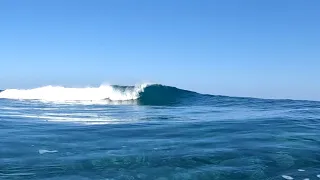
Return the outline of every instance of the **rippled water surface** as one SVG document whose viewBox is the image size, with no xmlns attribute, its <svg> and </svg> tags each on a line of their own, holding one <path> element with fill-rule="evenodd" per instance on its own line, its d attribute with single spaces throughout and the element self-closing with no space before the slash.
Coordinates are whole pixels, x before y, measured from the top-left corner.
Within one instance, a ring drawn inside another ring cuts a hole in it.
<svg viewBox="0 0 320 180">
<path fill-rule="evenodd" d="M 211 97 L 211 100 L 197 99 L 206 103 L 184 103 L 177 105 L 168 104 L 159 106 L 131 104 L 120 105 L 68 104 L 62 104 L 25 100 L 16 100 L 0 99 L 0 179 L 72 179 L 76 180 L 93 179 L 116 179 L 123 180 L 144 179 L 149 180 L 206 179 L 210 180 L 287 179 L 320 179 L 320 103 L 316 102 L 280 100 L 230 99 L 223 97 Z"/>
</svg>

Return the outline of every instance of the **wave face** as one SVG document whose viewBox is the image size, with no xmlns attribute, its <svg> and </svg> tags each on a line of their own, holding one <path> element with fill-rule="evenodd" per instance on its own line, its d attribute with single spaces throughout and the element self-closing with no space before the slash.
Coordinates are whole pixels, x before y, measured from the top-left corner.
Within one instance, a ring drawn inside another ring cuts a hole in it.
<svg viewBox="0 0 320 180">
<path fill-rule="evenodd" d="M 151 85 L 146 87 L 145 87 L 143 92 L 141 92 L 137 102 L 141 105 L 170 105 L 183 104 L 187 104 L 191 105 L 191 102 L 194 102 L 194 98 L 202 95 L 195 92 L 179 89 L 175 87 L 166 86 L 162 85 Z"/>
<path fill-rule="evenodd" d="M 0 93 L 0 98 L 10 99 L 27 100 L 38 100 L 48 102 L 67 103 L 71 103 L 75 102 L 79 103 L 83 103 L 102 104 L 100 103 L 110 104 L 120 102 L 135 103 L 141 105 L 169 105 L 173 104 L 182 103 L 187 99 L 195 96 L 200 94 L 190 91 L 179 89 L 174 87 L 166 86 L 158 84 L 141 84 L 143 85 L 131 86 L 105 85 L 101 85 L 100 87 L 74 88 L 68 88 L 60 86 L 47 86 L 31 89 L 7 89 Z"/>
</svg>

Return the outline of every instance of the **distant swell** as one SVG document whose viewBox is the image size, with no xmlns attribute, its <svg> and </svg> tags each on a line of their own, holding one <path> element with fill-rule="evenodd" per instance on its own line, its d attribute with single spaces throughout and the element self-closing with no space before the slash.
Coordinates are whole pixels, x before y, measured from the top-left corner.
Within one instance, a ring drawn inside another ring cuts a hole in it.
<svg viewBox="0 0 320 180">
<path fill-rule="evenodd" d="M 197 93 L 168 86 L 157 84 L 143 84 L 141 85 L 133 86 L 103 85 L 99 87 L 75 88 L 69 88 L 58 86 L 47 86 L 38 88 L 30 89 L 8 89 L 0 92 L 0 98 L 5 99 L 30 100 L 38 100 L 47 102 L 66 103 L 81 103 L 102 104 L 129 103 L 134 103 L 142 105 L 170 105 L 179 103 L 183 103 L 186 99 L 194 97 Z"/>
</svg>

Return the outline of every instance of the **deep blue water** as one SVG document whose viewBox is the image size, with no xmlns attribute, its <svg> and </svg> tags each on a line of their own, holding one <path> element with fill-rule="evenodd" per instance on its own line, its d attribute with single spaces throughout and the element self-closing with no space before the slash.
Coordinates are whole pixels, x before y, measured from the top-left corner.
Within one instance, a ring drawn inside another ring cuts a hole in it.
<svg viewBox="0 0 320 180">
<path fill-rule="evenodd" d="M 0 179 L 70 179 L 75 180 L 104 179 L 127 180 L 141 179 L 152 180 L 186 180 L 190 179 L 211 180 L 257 180 L 268 179 L 272 180 L 281 179 L 320 179 L 320 102 L 284 100 L 267 100 L 248 98 L 238 98 L 204 95 L 168 87 L 153 87 L 141 94 L 138 100 L 117 104 L 102 104 L 60 103 L 26 100 L 0 99 Z"/>
</svg>

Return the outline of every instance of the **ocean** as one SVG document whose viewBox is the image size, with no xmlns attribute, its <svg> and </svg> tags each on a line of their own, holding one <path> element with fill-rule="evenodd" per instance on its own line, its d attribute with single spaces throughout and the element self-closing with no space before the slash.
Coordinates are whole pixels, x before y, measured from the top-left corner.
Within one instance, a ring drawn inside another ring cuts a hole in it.
<svg viewBox="0 0 320 180">
<path fill-rule="evenodd" d="M 162 85 L 144 85 L 135 86 L 113 86 L 105 85 L 94 88 L 70 88 L 49 86 L 26 90 L 8 89 L 0 93 L 0 179 L 71 180 L 224 180 L 271 180 L 292 179 L 311 180 L 320 179 L 320 102 L 312 101 L 279 100 L 231 97 L 203 94 Z"/>
</svg>

